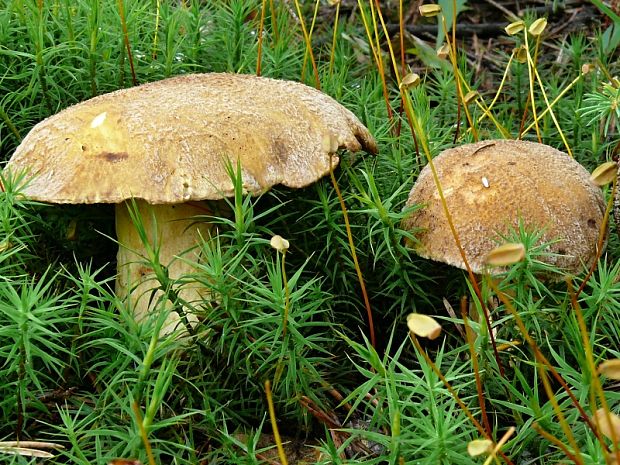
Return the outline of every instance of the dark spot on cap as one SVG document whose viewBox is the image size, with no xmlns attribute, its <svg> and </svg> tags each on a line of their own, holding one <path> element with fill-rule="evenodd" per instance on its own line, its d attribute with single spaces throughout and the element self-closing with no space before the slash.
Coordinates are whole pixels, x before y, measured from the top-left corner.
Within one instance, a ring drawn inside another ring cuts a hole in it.
<svg viewBox="0 0 620 465">
<path fill-rule="evenodd" d="M 144 277 L 149 274 L 153 272 L 153 269 L 149 267 L 144 266 L 140 266 L 137 271 L 140 277 Z"/>
<path fill-rule="evenodd" d="M 594 228 L 596 227 L 596 220 L 591 218 L 587 220 L 587 223 L 589 227 Z"/>
<path fill-rule="evenodd" d="M 558 250 L 558 254 L 561 255 L 566 255 L 566 250 L 562 248 L 561 248 L 559 249 Z"/>
<path fill-rule="evenodd" d="M 510 161 L 509 160 L 508 165 L 516 165 L 516 162 L 514 161 Z"/>
<path fill-rule="evenodd" d="M 461 165 L 464 166 L 469 166 L 469 163 L 467 162 L 465 162 Z"/>
<path fill-rule="evenodd" d="M 87 149 L 88 149 L 86 145 L 81 145 L 81 150 L 83 151 L 87 151 Z"/>
<path fill-rule="evenodd" d="M 278 163 L 285 164 L 288 158 L 289 154 L 288 145 L 284 142 L 280 140 L 276 139 L 273 143 L 272 148 L 273 152 Z"/>
<path fill-rule="evenodd" d="M 98 156 L 111 163 L 116 163 L 123 160 L 127 159 L 129 156 L 127 152 L 102 152 L 98 154 Z"/>
</svg>

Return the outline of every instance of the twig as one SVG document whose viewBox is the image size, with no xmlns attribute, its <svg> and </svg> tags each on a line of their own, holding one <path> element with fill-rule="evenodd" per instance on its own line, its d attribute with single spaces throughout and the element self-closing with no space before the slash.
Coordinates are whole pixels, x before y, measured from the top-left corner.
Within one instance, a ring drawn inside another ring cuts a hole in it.
<svg viewBox="0 0 620 465">
<path fill-rule="evenodd" d="M 498 3 L 494 0 L 485 0 L 486 2 L 499 10 L 505 14 L 512 21 L 517 21 L 521 19 L 521 18 L 506 8 L 502 5 Z"/>
<path fill-rule="evenodd" d="M 459 24 L 455 35 L 459 37 L 474 35 L 475 34 L 480 37 L 499 36 L 505 35 L 504 29 L 509 22 L 491 22 L 493 23 L 469 24 Z M 438 30 L 438 25 L 434 24 L 417 24 L 413 25 L 405 25 L 405 30 L 410 33 L 416 35 L 427 34 L 436 35 Z M 394 34 L 398 33 L 399 29 L 399 23 L 389 23 L 386 25 L 389 33 Z"/>
</svg>

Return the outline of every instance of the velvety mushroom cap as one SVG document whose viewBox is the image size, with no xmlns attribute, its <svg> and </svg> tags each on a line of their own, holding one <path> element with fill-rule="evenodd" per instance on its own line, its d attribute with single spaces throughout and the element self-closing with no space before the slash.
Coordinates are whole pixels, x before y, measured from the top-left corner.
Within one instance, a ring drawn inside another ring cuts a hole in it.
<svg viewBox="0 0 620 465">
<path fill-rule="evenodd" d="M 169 278 L 182 281 L 175 284 L 176 293 L 190 308 L 184 308 L 190 326 L 197 318 L 193 311 L 210 299 L 211 291 L 205 285 L 187 278 L 197 272 L 196 264 L 204 259 L 193 247 L 212 233 L 207 222 L 192 219 L 210 212 L 202 200 L 219 199 L 235 194 L 230 172 L 240 166 L 243 186 L 247 193 L 258 194 L 277 184 L 297 188 L 312 184 L 340 161 L 333 153 L 338 148 L 376 152 L 376 143 L 368 131 L 352 113 L 329 96 L 302 84 L 247 75 L 223 74 L 196 74 L 176 77 L 102 95 L 68 108 L 36 125 L 17 148 L 7 167 L 14 171 L 25 170 L 32 178 L 22 192 L 34 200 L 52 203 L 116 203 L 116 230 L 120 246 L 117 258 L 117 295 L 126 297 L 137 321 L 144 321 L 163 296 L 151 264 L 142 257 L 148 256 L 142 236 L 138 235 L 124 201 L 132 198 L 143 223 L 150 248 L 158 248 L 160 264 L 167 268 Z M 173 332 L 181 323 L 178 315 L 173 311 L 167 317 L 161 333 Z M 163 302 L 165 310 L 173 310 L 169 302 Z"/>
<path fill-rule="evenodd" d="M 300 83 L 237 74 L 195 74 L 175 77 L 99 96 L 70 107 L 36 125 L 16 150 L 8 165 L 13 169 L 26 169 L 34 178 L 23 192 L 32 199 L 54 203 L 117 203 L 135 196 L 154 204 L 168 204 L 207 199 L 217 199 L 232 195 L 233 187 L 225 165 L 228 159 L 236 169 L 237 159 L 241 164 L 244 186 L 247 192 L 260 193 L 277 184 L 298 188 L 309 185 L 330 171 L 330 159 L 323 140 L 331 135 L 342 149 L 376 151 L 376 143 L 368 131 L 352 113 L 327 95 Z"/>
<path fill-rule="evenodd" d="M 501 237 L 509 234 L 510 229 L 518 230 L 519 218 L 528 229 L 542 230 L 542 242 L 559 241 L 550 245 L 548 252 L 558 255 L 543 258 L 549 263 L 572 272 L 580 271 L 583 265 L 589 265 L 595 257 L 599 231 L 604 216 L 605 204 L 600 188 L 591 182 L 589 173 L 577 162 L 566 154 L 546 145 L 524 141 L 494 140 L 465 145 L 444 151 L 435 158 L 434 162 L 451 216 L 470 265 L 474 272 L 481 273 L 485 268 L 485 256 L 503 242 Z M 407 205 L 419 204 L 423 206 L 403 220 L 403 228 L 416 231 L 417 243 L 410 244 L 420 256 L 466 269 L 448 225 L 430 167 L 425 166 L 408 197 Z"/>
</svg>

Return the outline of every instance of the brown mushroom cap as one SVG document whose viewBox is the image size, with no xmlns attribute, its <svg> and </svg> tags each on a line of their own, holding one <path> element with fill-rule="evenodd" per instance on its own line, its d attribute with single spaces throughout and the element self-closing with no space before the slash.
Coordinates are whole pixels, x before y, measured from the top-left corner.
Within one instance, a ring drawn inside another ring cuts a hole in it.
<svg viewBox="0 0 620 465">
<path fill-rule="evenodd" d="M 232 194 L 233 186 L 226 169 L 226 160 L 241 164 L 244 187 L 249 193 L 259 193 L 278 183 L 291 187 L 305 187 L 330 171 L 330 159 L 322 141 L 331 135 L 342 149 L 376 151 L 376 143 L 368 131 L 352 113 L 327 95 L 300 83 L 237 74 L 195 74 L 175 77 L 99 96 L 68 108 L 36 125 L 16 150 L 8 165 L 12 169 L 27 169 L 34 178 L 23 193 L 36 200 L 55 203 L 118 203 L 134 196 L 155 204 L 168 204 L 207 199 L 218 199 Z"/>
<path fill-rule="evenodd" d="M 453 222 L 472 270 L 478 274 L 485 269 L 485 256 L 499 244 L 500 236 L 506 236 L 512 228 L 517 230 L 520 218 L 526 228 L 542 230 L 542 242 L 559 241 L 550 245 L 548 252 L 559 255 L 544 257 L 546 262 L 572 272 L 579 271 L 583 265 L 591 264 L 596 255 L 598 236 L 605 210 L 605 203 L 600 189 L 590 181 L 588 172 L 577 162 L 566 154 L 546 145 L 524 141 L 496 140 L 464 145 L 444 151 L 435 158 L 434 162 Z M 403 220 L 403 229 L 416 230 L 417 242 L 411 245 L 420 256 L 466 269 L 447 222 L 430 168 L 426 166 L 421 172 L 408 198 L 407 205 L 420 204 L 424 206 Z"/>
</svg>

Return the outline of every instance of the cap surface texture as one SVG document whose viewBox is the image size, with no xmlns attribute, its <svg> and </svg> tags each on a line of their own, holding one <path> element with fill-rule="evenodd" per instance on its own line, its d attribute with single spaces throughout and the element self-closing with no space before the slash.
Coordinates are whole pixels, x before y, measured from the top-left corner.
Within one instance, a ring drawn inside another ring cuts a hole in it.
<svg viewBox="0 0 620 465">
<path fill-rule="evenodd" d="M 478 274 L 485 269 L 485 258 L 490 251 L 504 242 L 501 237 L 509 234 L 511 228 L 518 232 L 519 219 L 528 230 L 542 230 L 542 242 L 553 242 L 546 251 L 553 255 L 541 257 L 544 261 L 569 271 L 576 272 L 595 258 L 599 232 L 605 211 L 605 203 L 600 189 L 590 181 L 588 171 L 567 154 L 546 145 L 526 141 L 494 140 L 464 145 L 444 151 L 433 160 L 452 220 L 472 270 Z M 426 166 L 421 172 L 408 198 L 407 205 L 419 204 L 423 206 L 403 220 L 403 228 L 415 231 L 417 242 L 410 244 L 418 255 L 465 269 L 465 265 L 449 227 L 430 168 Z"/>
<path fill-rule="evenodd" d="M 24 139 L 7 165 L 12 170 L 26 169 L 33 179 L 23 193 L 36 200 L 54 203 L 117 203 L 132 197 L 140 198 L 154 204 L 174 204 L 193 200 L 216 199 L 232 195 L 233 185 L 226 168 L 228 162 L 235 170 L 240 161 L 244 189 L 250 193 L 260 193 L 277 184 L 298 188 L 309 185 L 330 171 L 330 158 L 322 143 L 326 136 L 335 138 L 340 148 L 376 152 L 376 143 L 368 131 L 352 113 L 329 96 L 303 84 L 248 75 L 210 73 L 179 76 L 101 95 L 70 107 L 38 123 Z M 334 156 L 333 165 L 338 164 L 338 158 Z"/>
</svg>

